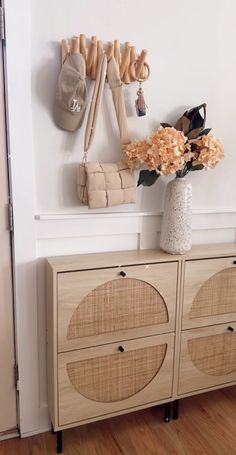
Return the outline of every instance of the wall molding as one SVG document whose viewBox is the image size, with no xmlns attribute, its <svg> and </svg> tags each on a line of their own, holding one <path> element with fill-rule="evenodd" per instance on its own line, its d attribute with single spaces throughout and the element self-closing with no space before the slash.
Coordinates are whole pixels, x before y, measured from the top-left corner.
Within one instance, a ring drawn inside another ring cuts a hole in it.
<svg viewBox="0 0 236 455">
<path fill-rule="evenodd" d="M 58 213 L 41 213 L 35 214 L 35 220 L 38 221 L 60 220 L 79 219 L 91 219 L 96 218 L 96 219 L 129 217 L 140 216 L 159 216 L 163 214 L 163 211 L 154 212 L 138 211 L 132 211 L 128 212 L 107 212 L 75 213 L 66 213 L 62 212 Z M 193 209 L 193 215 L 206 214 L 236 214 L 236 208 L 230 208 L 224 207 L 226 208 L 207 209 L 203 208 Z"/>
<path fill-rule="evenodd" d="M 118 213 L 67 214 L 63 213 L 36 215 L 35 221 L 37 248 L 37 257 L 42 257 L 55 255 L 87 253 L 93 252 L 135 249 L 156 248 L 159 246 L 159 240 L 161 228 L 162 212 L 123 212 Z M 225 242 L 234 242 L 236 231 L 236 210 L 226 208 L 218 210 L 197 209 L 193 210 L 192 236 L 193 244 Z"/>
<path fill-rule="evenodd" d="M 85 237 L 95 237 L 107 235 L 128 235 L 133 234 L 148 235 L 147 226 L 157 233 L 160 232 L 161 226 L 162 212 L 133 212 L 123 213 L 112 213 L 84 215 L 78 214 L 59 214 L 37 215 L 35 219 L 36 237 L 37 240 L 74 238 Z M 232 229 L 236 228 L 236 210 L 226 209 L 217 210 L 203 210 L 198 209 L 193 211 L 193 221 L 192 226 L 193 230 L 228 229 Z"/>
</svg>

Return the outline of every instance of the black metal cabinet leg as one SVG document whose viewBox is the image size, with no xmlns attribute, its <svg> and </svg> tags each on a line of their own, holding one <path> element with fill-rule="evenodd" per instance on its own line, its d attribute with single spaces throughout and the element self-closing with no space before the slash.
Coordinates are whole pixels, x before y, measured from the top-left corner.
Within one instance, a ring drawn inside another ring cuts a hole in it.
<svg viewBox="0 0 236 455">
<path fill-rule="evenodd" d="M 171 403 L 166 403 L 164 406 L 164 422 L 168 423 L 170 420 L 171 407 Z"/>
<path fill-rule="evenodd" d="M 62 434 L 62 430 L 57 432 L 56 431 L 57 441 L 57 453 L 62 453 L 63 451 L 63 447 Z"/>
<path fill-rule="evenodd" d="M 173 418 L 174 420 L 178 419 L 179 413 L 179 400 L 174 400 L 173 405 Z"/>
</svg>

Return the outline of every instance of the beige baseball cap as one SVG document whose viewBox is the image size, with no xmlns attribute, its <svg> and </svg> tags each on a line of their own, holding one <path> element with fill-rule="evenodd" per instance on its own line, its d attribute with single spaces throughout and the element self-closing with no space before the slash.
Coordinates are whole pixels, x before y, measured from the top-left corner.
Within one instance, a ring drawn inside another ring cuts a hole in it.
<svg viewBox="0 0 236 455">
<path fill-rule="evenodd" d="M 58 88 L 56 96 L 55 113 L 55 120 L 57 125 L 61 128 L 68 131 L 74 131 L 80 128 L 82 124 L 87 104 L 86 72 L 86 67 L 83 55 L 78 53 L 79 54 L 73 54 L 68 56 L 60 71 L 58 82 Z"/>
</svg>

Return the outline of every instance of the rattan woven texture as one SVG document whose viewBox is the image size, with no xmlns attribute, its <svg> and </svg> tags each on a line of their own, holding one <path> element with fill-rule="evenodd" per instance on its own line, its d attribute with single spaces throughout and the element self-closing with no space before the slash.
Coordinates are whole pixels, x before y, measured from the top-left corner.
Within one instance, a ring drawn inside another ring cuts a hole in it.
<svg viewBox="0 0 236 455">
<path fill-rule="evenodd" d="M 67 336 L 68 340 L 111 332 L 128 329 L 164 323 L 168 322 L 168 314 L 165 302 L 162 297 L 154 287 L 144 281 L 131 278 L 123 278 L 110 281 L 98 287 L 90 292 L 81 302 L 73 314 L 68 327 Z"/>
<path fill-rule="evenodd" d="M 207 280 L 201 288 L 197 294 L 194 300 L 190 313 L 190 319 L 192 319 L 236 312 L 236 268 L 229 268 L 217 273 Z"/>
<path fill-rule="evenodd" d="M 188 340 L 188 348 L 191 359 L 196 368 L 208 375 L 221 376 L 231 373 L 236 370 L 236 333 L 225 333 Z"/>
<path fill-rule="evenodd" d="M 144 348 L 126 352 L 119 352 L 114 354 L 76 362 L 67 363 L 67 372 L 71 383 L 77 392 L 91 400 L 101 402 L 113 402 L 123 400 L 134 395 L 150 383 L 161 367 L 165 357 L 167 348 L 166 344 Z"/>
</svg>

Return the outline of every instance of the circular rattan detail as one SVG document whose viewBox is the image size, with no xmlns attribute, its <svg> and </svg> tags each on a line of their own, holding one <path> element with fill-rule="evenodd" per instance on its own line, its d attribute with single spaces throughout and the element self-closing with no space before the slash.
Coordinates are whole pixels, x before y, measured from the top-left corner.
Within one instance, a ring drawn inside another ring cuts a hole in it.
<svg viewBox="0 0 236 455">
<path fill-rule="evenodd" d="M 188 340 L 188 348 L 191 359 L 196 368 L 207 375 L 218 376 L 223 376 L 236 371 L 236 333 L 225 333 Z"/>
<path fill-rule="evenodd" d="M 91 291 L 78 305 L 72 316 L 68 327 L 67 336 L 68 340 L 122 330 L 164 323 L 168 323 L 168 314 L 166 305 L 162 297 L 155 287 L 144 281 L 131 278 L 119 278 L 105 283 Z"/>
<path fill-rule="evenodd" d="M 67 370 L 68 376 L 73 387 L 83 396 L 91 400 L 99 402 L 112 402 L 124 400 L 134 395 L 148 385 L 159 371 L 166 355 L 167 345 L 162 345 L 145 348 L 93 358 L 67 364 Z"/>
<path fill-rule="evenodd" d="M 213 316 L 235 312 L 236 312 L 236 267 L 230 267 L 215 274 L 204 283 L 195 297 L 190 313 L 190 319 Z"/>
</svg>

